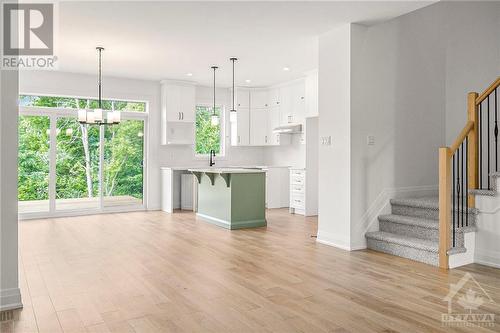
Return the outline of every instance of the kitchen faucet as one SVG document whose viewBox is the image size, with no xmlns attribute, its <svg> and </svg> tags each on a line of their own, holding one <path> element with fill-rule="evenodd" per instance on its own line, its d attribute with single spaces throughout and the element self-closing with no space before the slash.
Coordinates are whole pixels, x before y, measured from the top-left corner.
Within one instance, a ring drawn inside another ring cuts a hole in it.
<svg viewBox="0 0 500 333">
<path fill-rule="evenodd" d="M 209 163 L 210 167 L 214 165 L 215 165 L 215 150 L 210 150 L 210 156 Z"/>
</svg>

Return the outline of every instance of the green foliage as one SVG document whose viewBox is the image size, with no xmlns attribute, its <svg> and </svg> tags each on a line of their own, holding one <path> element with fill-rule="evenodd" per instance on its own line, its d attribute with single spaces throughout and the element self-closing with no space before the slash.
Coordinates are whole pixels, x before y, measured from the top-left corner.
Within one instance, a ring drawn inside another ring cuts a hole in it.
<svg viewBox="0 0 500 333">
<path fill-rule="evenodd" d="M 216 154 L 220 154 L 221 130 L 220 124 L 215 126 L 211 125 L 212 107 L 200 106 L 196 106 L 196 143 L 195 150 L 196 154 L 201 155 L 208 155 L 210 152 L 210 150 L 214 150 Z M 216 107 L 216 114 L 220 115 L 221 110 L 220 107 Z"/>
<path fill-rule="evenodd" d="M 141 120 L 124 120 L 118 125 L 100 127 L 83 125 L 74 118 L 58 118 L 56 124 L 57 131 L 56 186 L 56 199 L 94 197 L 99 196 L 99 162 L 100 130 L 104 131 L 104 141 L 103 192 L 105 196 L 128 195 L 141 199 L 143 195 L 143 146 L 144 126 Z M 19 116 L 19 175 L 18 196 L 19 200 L 47 200 L 49 183 L 49 159 L 50 137 L 48 131 L 50 127 L 50 119 L 46 116 Z M 43 107 L 84 108 L 96 108 L 98 103 L 94 100 L 90 100 L 60 97 L 30 96 L 20 96 L 21 105 Z M 114 101 L 114 110 L 120 110 L 144 112 L 146 103 Z M 103 109 L 111 110 L 111 101 L 103 101 Z"/>
</svg>

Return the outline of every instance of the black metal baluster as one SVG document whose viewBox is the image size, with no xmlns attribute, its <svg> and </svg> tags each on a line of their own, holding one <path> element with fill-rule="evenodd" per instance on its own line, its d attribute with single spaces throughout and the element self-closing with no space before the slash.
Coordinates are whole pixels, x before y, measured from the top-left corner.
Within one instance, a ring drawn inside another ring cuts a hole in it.
<svg viewBox="0 0 500 333">
<path fill-rule="evenodd" d="M 488 152 L 487 161 L 488 165 L 487 166 L 487 178 L 488 190 L 490 190 L 490 155 L 491 157 L 490 148 L 490 97 L 488 94 L 487 99 L 487 148 Z"/>
<path fill-rule="evenodd" d="M 462 142 L 461 147 L 461 172 L 462 178 L 461 187 L 463 192 L 462 195 L 461 202 L 462 210 L 462 214 L 461 227 L 465 226 L 464 225 L 465 198 L 465 197 L 467 193 L 467 188 L 465 188 L 464 183 L 465 182 L 464 175 L 464 142 Z"/>
<path fill-rule="evenodd" d="M 457 198 L 456 196 L 457 204 L 457 223 L 456 227 L 458 228 L 460 225 L 461 221 L 460 216 L 461 218 L 461 209 L 460 211 L 461 204 L 460 206 L 461 201 L 460 197 L 461 193 L 460 180 L 461 182 L 460 175 L 460 153 L 461 147 L 459 147 L 457 153 L 457 182 L 456 180 L 457 186 Z"/>
<path fill-rule="evenodd" d="M 495 126 L 494 130 L 495 142 L 495 171 L 498 172 L 498 136 L 499 132 L 498 125 L 498 117 L 497 112 L 498 114 L 497 105 L 497 88 L 495 88 L 494 92 L 495 104 L 494 102 L 495 116 Z"/>
<path fill-rule="evenodd" d="M 452 177 L 453 181 L 452 182 L 452 231 L 453 235 L 452 239 L 453 243 L 453 247 L 455 247 L 455 168 L 456 162 L 455 164 L 456 154 L 454 154 L 453 157 Z"/>
<path fill-rule="evenodd" d="M 468 168 L 469 159 L 468 148 L 468 135 L 465 139 L 466 159 L 465 163 L 465 167 L 466 171 L 465 170 L 466 178 L 466 194 L 465 198 L 466 202 L 465 208 L 467 211 L 466 216 L 466 220 L 465 224 L 467 228 L 469 224 L 468 222 L 468 218 L 469 198 L 469 190 L 468 177 L 469 179 Z"/>
<path fill-rule="evenodd" d="M 483 167 L 482 160 L 482 111 L 482 102 L 480 102 L 478 107 L 478 111 L 479 117 L 478 115 L 479 129 L 479 135 L 478 137 L 479 145 L 479 188 L 482 189 L 482 165 Z"/>
</svg>

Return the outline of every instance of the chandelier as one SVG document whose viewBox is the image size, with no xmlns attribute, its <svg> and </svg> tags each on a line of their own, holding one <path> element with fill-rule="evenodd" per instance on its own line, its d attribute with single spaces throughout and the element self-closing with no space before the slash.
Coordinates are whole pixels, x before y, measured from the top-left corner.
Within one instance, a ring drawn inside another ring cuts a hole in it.
<svg viewBox="0 0 500 333">
<path fill-rule="evenodd" d="M 121 115 L 119 111 L 112 110 L 108 111 L 104 111 L 102 108 L 102 51 L 105 49 L 102 47 L 95 47 L 98 52 L 98 108 L 92 110 L 84 109 L 78 109 L 78 121 L 83 124 L 94 125 L 109 125 L 116 124 L 120 123 L 121 119 Z"/>
</svg>

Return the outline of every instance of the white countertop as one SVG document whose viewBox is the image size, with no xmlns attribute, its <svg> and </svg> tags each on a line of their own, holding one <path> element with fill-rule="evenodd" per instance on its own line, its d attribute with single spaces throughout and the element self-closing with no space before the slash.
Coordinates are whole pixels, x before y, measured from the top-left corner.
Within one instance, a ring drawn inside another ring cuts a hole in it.
<svg viewBox="0 0 500 333">
<path fill-rule="evenodd" d="M 255 169 L 233 168 L 191 168 L 187 171 L 196 172 L 212 173 L 221 174 L 236 174 L 241 173 L 239 174 L 252 173 L 264 173 L 265 171 L 259 169 Z"/>
<path fill-rule="evenodd" d="M 253 165 L 236 166 L 230 165 L 232 166 L 226 166 L 218 167 L 218 169 L 259 169 L 278 168 L 290 168 L 290 166 L 275 166 Z M 159 168 L 161 169 L 182 170 L 186 170 L 198 168 L 203 168 L 205 167 L 193 166 L 173 166 L 171 167 L 167 166 L 163 166 Z"/>
</svg>

